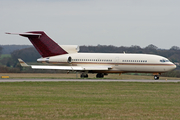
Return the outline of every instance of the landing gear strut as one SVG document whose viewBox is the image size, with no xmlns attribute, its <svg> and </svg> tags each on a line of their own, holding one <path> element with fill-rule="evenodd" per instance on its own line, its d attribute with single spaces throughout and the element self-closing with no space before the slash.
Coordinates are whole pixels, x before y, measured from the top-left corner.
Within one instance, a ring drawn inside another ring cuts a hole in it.
<svg viewBox="0 0 180 120">
<path fill-rule="evenodd" d="M 88 78 L 88 74 L 84 73 L 83 73 L 79 76 L 82 78 Z"/>
<path fill-rule="evenodd" d="M 154 79 L 157 80 L 159 79 L 159 76 L 158 75 L 154 75 Z"/>
<path fill-rule="evenodd" d="M 103 78 L 104 77 L 104 73 L 98 73 L 96 76 L 96 78 Z"/>
</svg>

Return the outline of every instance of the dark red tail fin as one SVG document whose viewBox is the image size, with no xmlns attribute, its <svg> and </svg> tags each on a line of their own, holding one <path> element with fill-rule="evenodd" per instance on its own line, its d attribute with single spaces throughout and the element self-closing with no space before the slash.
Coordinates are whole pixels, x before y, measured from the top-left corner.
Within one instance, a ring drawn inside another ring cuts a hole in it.
<svg viewBox="0 0 180 120">
<path fill-rule="evenodd" d="M 65 54 L 69 54 L 64 50 L 55 42 L 50 38 L 42 31 L 31 31 L 33 32 L 19 33 L 19 35 L 26 37 L 28 37 L 31 42 L 40 54 L 43 57 L 47 57 L 59 55 Z"/>
</svg>

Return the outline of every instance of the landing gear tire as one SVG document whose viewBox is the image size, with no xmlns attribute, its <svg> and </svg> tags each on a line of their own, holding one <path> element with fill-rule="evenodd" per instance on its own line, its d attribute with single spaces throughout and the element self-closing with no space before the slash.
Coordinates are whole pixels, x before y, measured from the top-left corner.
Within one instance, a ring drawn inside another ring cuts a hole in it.
<svg viewBox="0 0 180 120">
<path fill-rule="evenodd" d="M 83 78 L 88 78 L 88 74 L 86 74 L 82 73 L 80 77 Z"/>
<path fill-rule="evenodd" d="M 155 80 L 158 80 L 159 78 L 158 74 L 157 76 L 156 74 L 154 77 Z"/>
<path fill-rule="evenodd" d="M 96 78 L 103 78 L 104 76 L 104 74 L 102 73 L 98 73 L 96 76 Z"/>
</svg>

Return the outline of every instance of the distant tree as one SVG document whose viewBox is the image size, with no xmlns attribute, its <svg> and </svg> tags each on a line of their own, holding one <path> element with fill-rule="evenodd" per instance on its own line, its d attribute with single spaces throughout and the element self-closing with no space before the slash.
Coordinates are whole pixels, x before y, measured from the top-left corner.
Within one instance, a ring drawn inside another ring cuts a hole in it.
<svg viewBox="0 0 180 120">
<path fill-rule="evenodd" d="M 141 47 L 136 45 L 132 45 L 131 48 L 137 49 L 141 49 Z"/>
<path fill-rule="evenodd" d="M 0 45 L 0 57 L 2 53 L 2 49 L 3 49 Z"/>
<path fill-rule="evenodd" d="M 153 49 L 157 50 L 158 48 L 158 47 L 152 44 L 148 45 L 145 49 Z"/>
<path fill-rule="evenodd" d="M 10 53 L 16 50 L 20 50 L 26 48 L 32 47 L 32 45 L 0 45 L 0 47 L 2 47 L 3 48 L 2 53 L 3 54 L 12 54 Z"/>
<path fill-rule="evenodd" d="M 180 62 L 180 55 L 178 54 L 173 54 L 167 58 L 171 59 L 170 60 L 170 61 L 175 62 Z"/>
<path fill-rule="evenodd" d="M 12 60 L 14 61 L 13 65 L 14 67 L 17 66 L 18 60 L 18 58 L 20 58 L 27 62 L 36 62 L 37 59 L 41 57 L 40 55 L 34 47 L 29 47 L 31 48 L 26 48 L 19 50 L 17 50 L 11 53 Z"/>
<path fill-rule="evenodd" d="M 173 46 L 169 49 L 172 50 L 180 50 L 180 47 L 176 46 Z"/>
<path fill-rule="evenodd" d="M 149 54 L 158 54 L 158 47 L 154 46 L 156 45 L 151 44 L 149 45 L 148 46 L 144 48 L 143 52 Z"/>
<path fill-rule="evenodd" d="M 37 58 L 38 58 L 42 57 L 40 55 L 34 47 L 29 47 L 31 48 L 26 48 L 19 50 L 17 50 L 11 53 L 12 58 L 15 59 L 21 58 L 26 61 L 29 62 L 36 62 Z"/>
<path fill-rule="evenodd" d="M 7 67 L 11 67 L 10 61 L 7 61 L 6 65 Z"/>
<path fill-rule="evenodd" d="M 131 53 L 142 53 L 143 52 L 141 47 L 136 45 L 132 45 L 132 46 L 128 48 Z"/>
</svg>

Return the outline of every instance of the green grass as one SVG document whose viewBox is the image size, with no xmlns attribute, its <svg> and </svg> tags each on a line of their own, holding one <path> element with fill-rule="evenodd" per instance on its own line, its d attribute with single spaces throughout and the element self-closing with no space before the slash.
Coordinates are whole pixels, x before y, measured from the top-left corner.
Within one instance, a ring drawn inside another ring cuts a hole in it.
<svg viewBox="0 0 180 120">
<path fill-rule="evenodd" d="M 11 55 L 9 54 L 1 54 L 0 56 L 0 60 L 1 59 L 5 57 L 11 57 Z"/>
<path fill-rule="evenodd" d="M 179 112 L 180 114 L 180 83 L 137 83 L 115 82 L 23 82 L 19 83 L 18 82 L 14 83 L 0 83 L 0 119 L 33 119 L 66 119 L 70 120 L 75 119 L 81 120 L 94 119 L 110 120 L 115 119 L 125 119 L 129 120 L 134 119 L 140 120 L 139 119 L 145 120 L 148 119 L 180 119 Z"/>
</svg>

